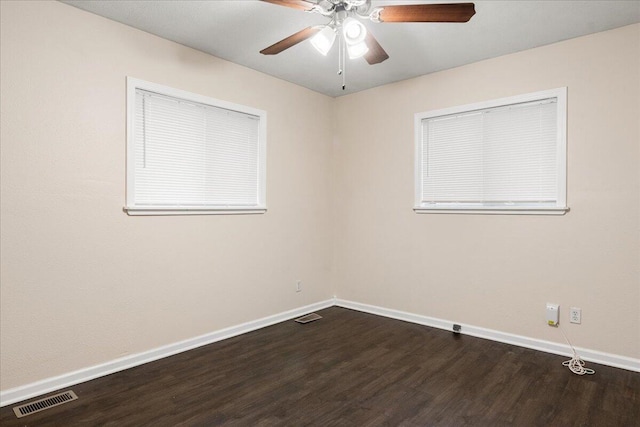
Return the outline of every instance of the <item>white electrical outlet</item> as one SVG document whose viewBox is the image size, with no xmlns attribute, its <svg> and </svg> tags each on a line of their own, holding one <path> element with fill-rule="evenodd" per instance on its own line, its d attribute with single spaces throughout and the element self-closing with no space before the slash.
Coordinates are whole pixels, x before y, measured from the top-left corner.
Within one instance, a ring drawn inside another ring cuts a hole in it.
<svg viewBox="0 0 640 427">
<path fill-rule="evenodd" d="M 547 303 L 546 306 L 546 318 L 548 325 L 553 326 L 557 326 L 559 321 L 559 304 Z"/>
<path fill-rule="evenodd" d="M 302 283 L 299 279 L 296 283 L 296 292 L 301 292 L 302 290 Z"/>
<path fill-rule="evenodd" d="M 571 307 L 569 313 L 569 318 L 571 323 L 581 324 L 581 308 L 573 307 Z"/>
</svg>

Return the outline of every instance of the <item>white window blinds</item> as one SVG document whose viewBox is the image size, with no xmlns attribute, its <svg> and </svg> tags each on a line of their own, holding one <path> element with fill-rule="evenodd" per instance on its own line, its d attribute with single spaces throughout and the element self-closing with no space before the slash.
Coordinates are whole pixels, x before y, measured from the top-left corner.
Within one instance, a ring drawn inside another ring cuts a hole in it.
<svg viewBox="0 0 640 427">
<path fill-rule="evenodd" d="M 527 210 L 565 208 L 564 182 L 565 178 L 564 140 L 559 124 L 559 115 L 558 97 L 554 96 L 533 101 L 518 102 L 507 105 L 497 105 L 479 109 L 464 109 L 448 114 L 439 114 L 420 117 L 417 141 L 416 209 Z"/>
<path fill-rule="evenodd" d="M 133 178 L 129 185 L 128 211 L 177 210 L 201 211 L 214 210 L 247 210 L 264 208 L 264 144 L 260 116 L 137 88 L 135 92 L 135 111 L 129 161 L 129 172 Z"/>
</svg>

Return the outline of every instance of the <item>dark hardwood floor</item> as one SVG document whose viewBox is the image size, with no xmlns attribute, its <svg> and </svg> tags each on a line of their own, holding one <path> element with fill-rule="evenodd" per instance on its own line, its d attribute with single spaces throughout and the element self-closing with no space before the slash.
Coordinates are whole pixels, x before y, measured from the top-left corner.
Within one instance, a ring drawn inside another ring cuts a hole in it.
<svg viewBox="0 0 640 427">
<path fill-rule="evenodd" d="M 324 319 L 304 325 L 289 321 L 68 388 L 78 395 L 78 400 L 18 419 L 13 414 L 12 405 L 0 409 L 0 425 L 5 426 L 105 426 L 272 426 L 568 426 L 640 426 L 640 374 L 589 363 L 597 372 L 591 376 L 577 376 L 560 364 L 567 358 L 462 335 L 340 308 L 334 307 L 318 312 Z"/>
</svg>

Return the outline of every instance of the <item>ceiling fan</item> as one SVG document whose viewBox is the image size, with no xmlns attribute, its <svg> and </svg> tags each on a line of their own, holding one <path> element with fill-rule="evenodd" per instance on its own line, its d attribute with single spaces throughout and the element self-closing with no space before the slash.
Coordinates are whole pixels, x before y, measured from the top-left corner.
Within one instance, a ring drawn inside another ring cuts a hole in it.
<svg viewBox="0 0 640 427">
<path fill-rule="evenodd" d="M 344 53 L 345 49 L 351 59 L 362 57 L 371 65 L 385 61 L 389 56 L 372 34 L 368 31 L 360 19 L 368 19 L 376 23 L 401 22 L 467 22 L 475 13 L 474 3 L 392 5 L 372 7 L 371 0 L 261 0 L 269 3 L 323 15 L 331 19 L 328 24 L 308 27 L 260 51 L 263 55 L 275 55 L 311 37 L 311 43 L 321 54 L 326 55 L 334 44 L 337 37 L 342 41 L 338 44 L 341 49 L 339 57 L 344 61 Z M 342 74 L 342 68 L 340 64 L 338 74 Z"/>
</svg>

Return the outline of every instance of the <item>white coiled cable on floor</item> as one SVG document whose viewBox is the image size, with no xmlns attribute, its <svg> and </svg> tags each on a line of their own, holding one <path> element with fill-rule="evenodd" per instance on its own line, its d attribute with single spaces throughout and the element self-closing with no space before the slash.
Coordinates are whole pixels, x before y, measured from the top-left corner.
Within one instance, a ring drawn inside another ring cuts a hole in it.
<svg viewBox="0 0 640 427">
<path fill-rule="evenodd" d="M 595 374 L 595 370 L 589 368 L 585 368 L 585 363 L 577 354 L 573 346 L 564 332 L 558 324 L 558 326 L 565 339 L 571 348 L 573 355 L 572 359 L 562 362 L 563 366 L 567 366 L 572 372 L 578 375 Z"/>
</svg>

